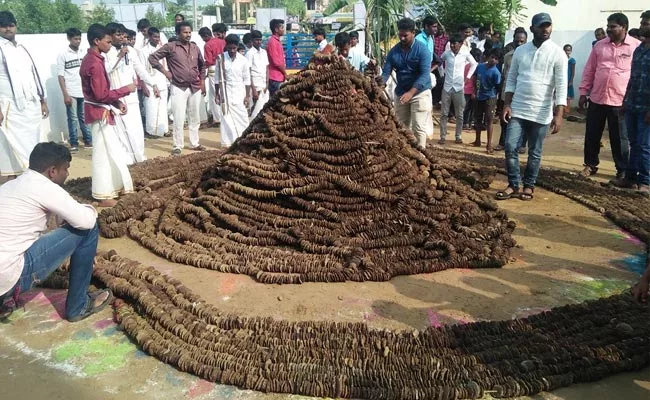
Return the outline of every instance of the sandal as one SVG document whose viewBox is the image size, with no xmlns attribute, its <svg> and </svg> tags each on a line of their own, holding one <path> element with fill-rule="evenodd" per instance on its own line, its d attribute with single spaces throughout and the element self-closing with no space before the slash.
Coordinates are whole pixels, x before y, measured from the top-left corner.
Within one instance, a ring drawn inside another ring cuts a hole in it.
<svg viewBox="0 0 650 400">
<path fill-rule="evenodd" d="M 525 187 L 523 192 L 520 193 L 519 198 L 520 200 L 524 201 L 528 201 L 533 200 L 534 196 L 534 188 L 532 187 Z M 528 188 L 531 191 L 529 192 L 525 192 Z"/>
<path fill-rule="evenodd" d="M 109 289 L 103 289 L 88 294 L 88 302 L 86 306 L 81 313 L 75 316 L 67 319 L 70 322 L 77 322 L 82 320 L 92 315 L 101 311 L 108 305 L 112 302 L 114 297 L 112 291 Z M 108 297 L 99 305 L 95 307 L 95 301 L 98 297 L 104 293 L 108 293 Z"/>
<path fill-rule="evenodd" d="M 486 152 L 489 155 L 493 155 L 494 153 L 494 149 L 492 148 L 488 148 L 487 147 Z"/>
<path fill-rule="evenodd" d="M 496 201 L 497 200 L 506 200 L 515 197 L 519 195 L 519 189 L 517 188 L 513 188 L 512 186 L 508 186 L 505 190 L 499 191 L 495 194 Z M 513 190 L 510 192 L 508 192 L 508 189 Z"/>
</svg>

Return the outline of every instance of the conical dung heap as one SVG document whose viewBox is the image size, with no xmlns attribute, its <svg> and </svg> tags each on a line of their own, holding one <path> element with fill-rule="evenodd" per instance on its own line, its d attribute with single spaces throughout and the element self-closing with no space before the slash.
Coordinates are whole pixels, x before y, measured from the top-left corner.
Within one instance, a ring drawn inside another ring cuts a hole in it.
<svg viewBox="0 0 650 400">
<path fill-rule="evenodd" d="M 339 57 L 321 55 L 313 58 L 307 68 L 289 80 L 270 101 L 244 134 L 199 177 L 197 173 L 188 190 L 180 191 L 171 186 L 156 195 L 156 199 L 139 202 L 156 204 L 145 212 L 129 213 L 128 234 L 156 253 L 176 262 L 227 272 L 246 273 L 265 283 L 298 283 L 308 281 L 387 280 L 396 275 L 432 272 L 455 267 L 499 267 L 506 263 L 513 241 L 510 236 L 514 226 L 487 196 L 473 189 L 445 167 L 445 162 L 417 147 L 413 134 L 397 123 L 383 88 L 354 70 Z M 120 221 L 118 214 L 126 208 L 124 204 L 99 217 L 105 223 Z"/>
</svg>

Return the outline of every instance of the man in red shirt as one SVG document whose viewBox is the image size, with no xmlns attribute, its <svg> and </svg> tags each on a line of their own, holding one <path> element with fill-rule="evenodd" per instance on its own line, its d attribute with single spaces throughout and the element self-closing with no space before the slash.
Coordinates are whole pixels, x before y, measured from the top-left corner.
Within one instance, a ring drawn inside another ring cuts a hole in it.
<svg viewBox="0 0 650 400">
<path fill-rule="evenodd" d="M 225 24 L 214 24 L 213 29 L 215 34 L 213 38 L 213 32 L 210 28 L 204 27 L 199 30 L 199 34 L 204 42 L 204 52 L 205 64 L 207 68 L 208 86 L 207 88 L 209 109 L 212 116 L 212 126 L 216 126 L 220 118 L 220 108 L 217 106 L 215 98 L 215 66 L 217 58 L 224 52 L 225 44 L 221 31 L 227 31 Z"/>
<path fill-rule="evenodd" d="M 279 90 L 281 83 L 286 79 L 286 61 L 283 46 L 280 39 L 285 33 L 285 25 L 283 20 L 279 19 L 273 19 L 270 23 L 270 28 L 273 34 L 269 40 L 266 48 L 269 64 L 268 68 L 269 78 L 269 95 L 271 96 Z"/>
<path fill-rule="evenodd" d="M 80 72 L 84 101 L 85 123 L 90 125 L 93 140 L 92 159 L 92 197 L 101 201 L 99 207 L 109 207 L 117 204 L 115 198 L 121 193 L 127 193 L 133 191 L 133 183 L 127 166 L 126 155 L 118 137 L 120 133 L 115 127 L 113 113 L 118 111 L 123 114 L 128 111 L 126 105 L 119 99 L 136 91 L 136 85 L 132 83 L 111 91 L 102 53 L 106 53 L 112 48 L 112 38 L 103 25 L 93 24 L 89 28 L 87 36 L 90 47 L 87 55 L 83 60 L 80 67 Z"/>
</svg>

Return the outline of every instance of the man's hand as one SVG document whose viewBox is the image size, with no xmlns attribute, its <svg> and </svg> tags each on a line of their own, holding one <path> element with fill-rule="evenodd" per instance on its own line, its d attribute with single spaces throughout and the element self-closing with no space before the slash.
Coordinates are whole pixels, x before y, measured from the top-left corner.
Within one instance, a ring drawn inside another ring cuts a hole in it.
<svg viewBox="0 0 650 400">
<path fill-rule="evenodd" d="M 585 95 L 581 95 L 579 99 L 579 107 L 580 109 L 584 109 L 588 101 L 587 96 Z"/>
<path fill-rule="evenodd" d="M 648 297 L 648 292 L 650 288 L 650 270 L 646 266 L 646 271 L 641 277 L 638 283 L 633 287 L 632 292 L 634 299 L 637 301 L 645 303 Z"/>
<path fill-rule="evenodd" d="M 133 83 L 131 83 L 125 86 L 129 89 L 129 91 L 132 93 L 136 91 L 137 90 L 137 86 Z"/>
<path fill-rule="evenodd" d="M 247 95 L 244 99 L 244 104 L 246 108 L 248 108 L 250 104 L 250 100 L 248 96 Z"/>
<path fill-rule="evenodd" d="M 220 105 L 221 103 L 220 95 L 218 93 L 216 94 L 215 95 L 215 101 L 217 105 Z"/>
<path fill-rule="evenodd" d="M 163 70 L 161 71 L 167 79 L 171 81 L 172 79 L 172 75 L 170 71 L 166 70 Z"/>
<path fill-rule="evenodd" d="M 72 97 L 66 94 L 65 96 L 64 94 L 64 102 L 66 106 L 71 106 L 72 104 Z"/>
<path fill-rule="evenodd" d="M 251 91 L 253 100 L 256 101 L 259 99 L 259 92 L 254 88 L 252 88 Z"/>
<path fill-rule="evenodd" d="M 512 116 L 512 110 L 510 105 L 504 105 L 504 107 L 502 113 L 502 119 L 506 124 L 509 123 Z"/>
<path fill-rule="evenodd" d="M 153 87 L 153 91 L 154 95 L 156 98 L 160 98 L 160 92 L 157 86 L 158 85 L 154 85 Z"/>
<path fill-rule="evenodd" d="M 400 97 L 400 102 L 402 105 L 405 104 L 409 103 L 413 96 L 413 93 L 410 91 L 408 91 L 401 96 Z"/>
<path fill-rule="evenodd" d="M 150 92 L 147 86 L 148 85 L 142 85 L 142 92 L 143 96 L 148 97 L 150 96 Z"/>
<path fill-rule="evenodd" d="M 126 104 L 122 102 L 120 102 L 118 107 L 122 115 L 126 114 L 128 110 Z"/>
<path fill-rule="evenodd" d="M 48 117 L 49 115 L 49 110 L 47 104 L 45 100 L 42 100 L 41 103 L 41 108 L 42 118 L 44 119 Z"/>
<path fill-rule="evenodd" d="M 474 93 L 471 94 L 471 99 L 474 100 L 476 99 L 476 94 Z"/>
<path fill-rule="evenodd" d="M 205 84 L 203 80 L 201 80 L 200 87 L 201 92 L 202 96 L 205 96 L 206 95 L 206 91 Z"/>
<path fill-rule="evenodd" d="M 551 134 L 557 134 L 560 130 L 562 126 L 563 120 L 562 115 L 558 115 L 553 117 L 553 119 L 551 123 Z"/>
<path fill-rule="evenodd" d="M 127 54 L 129 50 L 128 51 L 128 46 L 123 46 L 118 53 L 118 58 L 122 58 Z"/>
</svg>

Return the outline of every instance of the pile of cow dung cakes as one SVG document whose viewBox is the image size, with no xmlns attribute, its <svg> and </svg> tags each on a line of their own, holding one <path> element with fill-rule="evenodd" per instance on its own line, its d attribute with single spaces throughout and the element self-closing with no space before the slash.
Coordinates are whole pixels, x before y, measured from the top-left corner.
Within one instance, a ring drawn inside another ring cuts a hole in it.
<svg viewBox="0 0 650 400">
<path fill-rule="evenodd" d="M 488 196 L 476 190 L 487 179 L 485 171 L 469 171 L 460 163 L 449 164 L 418 148 L 413 134 L 398 124 L 383 88 L 354 70 L 342 58 L 321 55 L 314 57 L 308 67 L 284 84 L 229 150 L 213 159 L 211 166 L 202 172 L 165 179 L 165 183 L 128 197 L 114 208 L 101 213 L 100 222 L 104 236 L 115 237 L 125 232 L 155 253 L 175 262 L 226 272 L 247 274 L 264 283 L 280 283 L 360 281 L 385 281 L 396 275 L 426 273 L 457 267 L 469 268 L 500 267 L 506 263 L 514 243 L 511 234 L 515 226 Z M 177 159 L 157 165 L 151 172 L 160 178 L 182 167 Z"/>
</svg>

